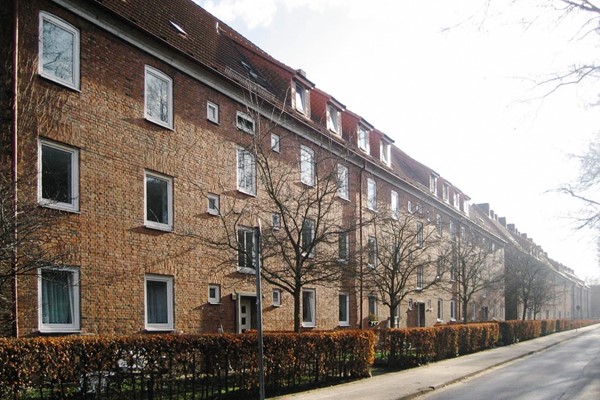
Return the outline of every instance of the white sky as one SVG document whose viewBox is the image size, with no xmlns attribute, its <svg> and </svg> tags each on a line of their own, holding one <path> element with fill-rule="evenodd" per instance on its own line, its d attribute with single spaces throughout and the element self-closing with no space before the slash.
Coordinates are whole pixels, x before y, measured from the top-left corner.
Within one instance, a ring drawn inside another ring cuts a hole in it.
<svg viewBox="0 0 600 400">
<path fill-rule="evenodd" d="M 430 1 L 362 0 L 194 0 L 275 58 L 294 68 L 305 70 L 309 79 L 396 141 L 396 145 L 449 180 L 472 198 L 474 203 L 489 202 L 493 210 L 533 238 L 553 258 L 571 268 L 582 278 L 600 275 L 592 233 L 574 232 L 570 217 L 579 207 L 575 201 L 549 191 L 576 178 L 578 165 L 568 155 L 582 153 L 597 130 L 597 109 L 588 105 L 598 99 L 597 82 L 563 88 L 550 96 L 541 99 L 553 86 L 535 87 L 536 83 L 577 63 L 591 62 L 598 49 L 600 37 L 589 35 L 582 39 L 577 36 L 585 16 L 573 16 L 561 20 L 561 13 L 548 7 L 549 0 L 494 0 Z"/>
</svg>

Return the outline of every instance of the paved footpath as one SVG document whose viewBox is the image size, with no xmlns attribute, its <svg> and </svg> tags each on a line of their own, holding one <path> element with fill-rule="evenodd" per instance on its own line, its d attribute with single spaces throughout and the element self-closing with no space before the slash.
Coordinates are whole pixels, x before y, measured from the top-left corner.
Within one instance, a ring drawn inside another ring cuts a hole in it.
<svg viewBox="0 0 600 400">
<path fill-rule="evenodd" d="M 422 394 L 445 386 L 495 367 L 543 350 L 588 331 L 596 329 L 600 329 L 600 325 L 593 325 L 583 328 L 554 334 L 540 338 L 442 361 L 411 369 L 398 372 L 388 373 L 344 384 L 273 398 L 280 400 L 320 400 L 331 399 L 354 400 L 391 400 L 410 399 Z"/>
</svg>

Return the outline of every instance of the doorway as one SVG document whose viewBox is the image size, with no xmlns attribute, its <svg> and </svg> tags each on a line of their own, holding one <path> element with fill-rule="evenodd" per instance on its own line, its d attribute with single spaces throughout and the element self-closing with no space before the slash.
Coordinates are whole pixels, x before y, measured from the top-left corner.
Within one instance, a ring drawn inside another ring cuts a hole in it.
<svg viewBox="0 0 600 400">
<path fill-rule="evenodd" d="M 242 333 L 248 330 L 253 330 L 257 329 L 256 306 L 256 295 L 239 295 L 237 303 L 237 332 Z"/>
</svg>

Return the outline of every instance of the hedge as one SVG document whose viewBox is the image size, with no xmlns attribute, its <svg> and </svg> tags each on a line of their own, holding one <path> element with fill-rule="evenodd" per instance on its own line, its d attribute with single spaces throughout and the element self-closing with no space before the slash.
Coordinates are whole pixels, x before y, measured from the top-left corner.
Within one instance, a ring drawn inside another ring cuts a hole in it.
<svg viewBox="0 0 600 400">
<path fill-rule="evenodd" d="M 0 339 L 0 399 L 59 399 L 82 398 L 117 399 L 170 399 L 175 398 L 198 399 L 227 399 L 255 397 L 258 393 L 257 334 L 221 334 L 217 335 L 141 335 L 126 337 L 108 337 L 104 336 L 35 338 L 31 339 Z M 337 332 L 264 334 L 265 389 L 270 396 L 367 376 L 374 359 L 375 334 L 371 331 L 341 331 Z"/>
</svg>

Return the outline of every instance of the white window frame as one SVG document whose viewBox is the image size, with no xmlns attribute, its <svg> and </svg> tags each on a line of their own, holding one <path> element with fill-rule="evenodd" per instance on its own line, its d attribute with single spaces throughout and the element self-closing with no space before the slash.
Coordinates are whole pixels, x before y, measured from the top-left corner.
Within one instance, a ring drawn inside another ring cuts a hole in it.
<svg viewBox="0 0 600 400">
<path fill-rule="evenodd" d="M 159 70 L 146 64 L 145 69 L 144 103 L 144 113 L 145 119 L 158 125 L 171 129 L 173 129 L 173 79 Z M 167 120 L 165 121 L 149 114 L 149 95 L 148 85 L 151 77 L 163 81 L 167 84 Z"/>
<path fill-rule="evenodd" d="M 430 192 L 434 194 L 434 196 L 437 196 L 437 183 L 438 177 L 433 174 L 431 174 L 430 177 Z"/>
<path fill-rule="evenodd" d="M 367 153 L 369 153 L 370 149 L 369 134 L 369 130 L 365 127 L 361 125 L 359 125 L 357 129 L 357 144 L 359 149 Z"/>
<path fill-rule="evenodd" d="M 437 304 L 438 309 L 437 312 L 437 316 L 438 322 L 442 322 L 444 313 L 443 312 L 443 299 L 439 298 L 438 297 Z"/>
<path fill-rule="evenodd" d="M 417 279 L 416 288 L 418 290 L 422 290 L 423 288 L 424 269 L 423 266 L 418 266 L 416 272 L 416 281 Z"/>
<path fill-rule="evenodd" d="M 282 293 L 280 289 L 273 289 L 272 292 L 272 306 L 275 307 L 280 307 L 281 305 L 281 295 Z"/>
<path fill-rule="evenodd" d="M 372 293 L 368 295 L 368 310 L 369 316 L 371 315 L 378 316 L 378 300 L 376 295 Z"/>
<path fill-rule="evenodd" d="M 255 274 L 255 259 L 254 232 L 252 228 L 245 227 L 239 226 L 236 231 L 238 244 L 237 257 L 237 268 L 238 272 L 244 273 Z M 252 248 L 250 255 L 250 266 L 247 265 L 247 246 L 250 244 Z M 243 243 L 240 243 L 240 233 L 243 232 Z M 243 262 L 241 261 L 241 257 L 244 257 Z M 247 241 L 250 240 L 250 243 Z M 244 249 L 243 251 L 240 249 Z"/>
<path fill-rule="evenodd" d="M 349 200 L 349 172 L 348 167 L 342 164 L 337 164 L 337 193 L 339 197 L 345 200 Z"/>
<path fill-rule="evenodd" d="M 391 145 L 383 140 L 380 143 L 380 159 L 385 165 L 390 166 L 391 162 L 391 154 L 390 156 Z"/>
<path fill-rule="evenodd" d="M 279 135 L 272 133 L 271 136 L 271 150 L 272 150 L 277 153 L 280 153 L 280 141 L 281 139 Z"/>
<path fill-rule="evenodd" d="M 307 100 L 308 94 L 306 88 L 302 84 L 298 82 L 294 82 L 294 93 L 295 91 L 294 100 L 294 108 L 299 112 L 304 115 L 308 115 L 308 104 Z"/>
<path fill-rule="evenodd" d="M 314 241 L 315 239 L 315 224 L 314 220 L 310 219 L 304 219 L 301 229 L 301 243 L 300 243 L 302 250 L 302 254 L 306 254 L 310 258 L 314 257 L 315 249 Z M 310 237 L 308 238 L 305 237 L 305 233 L 309 230 L 310 228 Z M 306 247 L 311 247 L 310 251 L 307 253 Z M 305 224 L 308 227 L 305 230 Z"/>
<path fill-rule="evenodd" d="M 399 215 L 399 195 L 397 191 L 393 190 L 391 190 L 390 195 L 390 209 L 391 215 L 393 219 L 398 219 Z"/>
<path fill-rule="evenodd" d="M 50 266 L 39 268 L 37 273 L 38 279 L 38 328 L 41 333 L 70 333 L 79 332 L 81 323 L 80 312 L 80 272 L 78 268 L 72 267 L 55 267 Z M 72 322 L 68 324 L 52 323 L 45 323 L 43 319 L 44 296 L 43 295 L 43 280 L 42 276 L 44 270 L 66 271 L 72 274 L 72 287 L 70 288 L 71 312 Z"/>
<path fill-rule="evenodd" d="M 349 293 L 345 292 L 340 292 L 338 295 L 338 320 L 339 326 L 350 326 L 350 300 Z M 346 319 L 339 318 L 342 310 L 343 306 Z M 342 304 L 342 298 L 344 298 L 344 304 Z"/>
<path fill-rule="evenodd" d="M 349 236 L 348 232 L 338 232 L 338 261 L 343 263 L 347 263 L 349 259 Z"/>
<path fill-rule="evenodd" d="M 446 203 L 449 203 L 450 199 L 449 198 L 449 194 L 450 188 L 449 184 L 445 183 L 443 185 L 442 195 L 443 199 Z"/>
<path fill-rule="evenodd" d="M 217 104 L 210 101 L 207 101 L 207 120 L 214 123 L 218 125 L 220 121 L 219 108 Z"/>
<path fill-rule="evenodd" d="M 367 240 L 367 266 L 372 269 L 376 268 L 377 264 L 377 241 L 375 237 L 371 236 L 369 236 Z"/>
<path fill-rule="evenodd" d="M 173 228 L 173 178 L 169 176 L 146 170 L 144 172 L 144 227 L 166 231 L 171 231 Z M 154 221 L 148 219 L 148 190 L 147 181 L 149 177 L 159 180 L 165 181 L 167 184 L 167 222 L 165 223 Z"/>
<path fill-rule="evenodd" d="M 79 212 L 79 150 L 74 148 L 46 140 L 40 139 L 38 142 L 38 202 L 41 206 L 67 211 L 74 212 Z M 51 199 L 43 198 L 43 148 L 45 147 L 52 148 L 70 154 L 71 160 L 71 202 L 61 202 Z"/>
<path fill-rule="evenodd" d="M 38 71 L 40 75 L 52 81 L 73 89 L 76 90 L 80 90 L 80 31 L 69 23 L 51 14 L 42 11 L 39 15 L 39 31 L 38 64 Z M 43 55 L 44 49 L 44 37 L 43 33 L 44 29 L 44 22 L 52 24 L 61 29 L 73 35 L 72 54 L 72 77 L 70 80 L 66 80 L 44 69 L 44 59 Z"/>
<path fill-rule="evenodd" d="M 271 226 L 272 230 L 276 231 L 280 229 L 281 229 L 281 214 L 277 213 L 272 213 L 271 216 Z"/>
<path fill-rule="evenodd" d="M 422 248 L 424 244 L 424 224 L 421 222 L 419 221 L 415 224 L 417 225 L 416 229 L 417 239 L 417 247 Z"/>
<path fill-rule="evenodd" d="M 236 153 L 237 157 L 236 168 L 237 174 L 236 178 L 237 184 L 237 190 L 243 193 L 250 195 L 255 196 L 257 188 L 256 183 L 257 179 L 256 174 L 256 160 L 254 155 L 250 152 L 242 147 L 238 147 Z M 246 184 L 247 178 L 251 178 L 251 183 L 249 186 Z M 243 156 L 243 162 L 241 165 L 240 162 Z M 244 177 L 243 181 L 239 180 Z M 249 160 L 245 160 L 247 156 Z"/>
<path fill-rule="evenodd" d="M 453 298 L 451 301 L 450 299 L 450 320 L 454 322 L 455 320 L 456 322 L 456 302 Z"/>
<path fill-rule="evenodd" d="M 438 237 L 441 237 L 443 234 L 443 220 L 441 215 L 440 214 L 436 214 L 436 232 Z"/>
<path fill-rule="evenodd" d="M 308 186 L 315 186 L 315 158 L 314 151 L 310 148 L 301 144 L 300 153 L 300 177 L 302 183 Z"/>
<path fill-rule="evenodd" d="M 455 191 L 454 194 L 454 198 L 453 203 L 454 201 L 454 207 L 458 210 L 460 210 L 460 193 Z"/>
<path fill-rule="evenodd" d="M 237 111 L 236 116 L 236 124 L 237 128 L 243 131 L 253 135 L 255 134 L 255 119 L 250 116 L 240 111 Z"/>
<path fill-rule="evenodd" d="M 326 109 L 327 115 L 327 128 L 331 131 L 335 133 L 336 135 L 341 136 L 341 111 L 331 104 L 328 104 Z"/>
<path fill-rule="evenodd" d="M 221 289 L 220 285 L 216 284 L 209 284 L 208 287 L 208 303 L 214 305 L 222 304 L 221 303 Z M 211 292 L 215 292 L 212 295 Z"/>
<path fill-rule="evenodd" d="M 211 193 L 207 193 L 207 213 L 211 215 L 219 215 L 220 203 L 220 196 L 216 194 Z"/>
<path fill-rule="evenodd" d="M 172 276 L 146 274 L 144 278 L 144 307 L 145 329 L 148 331 L 172 331 L 174 328 L 174 291 L 173 284 L 174 280 Z M 167 292 L 167 323 L 152 323 L 148 321 L 148 295 L 147 284 L 149 281 L 158 282 L 162 282 L 166 284 Z"/>
<path fill-rule="evenodd" d="M 316 289 L 302 289 L 302 327 L 316 327 Z M 305 309 L 305 293 L 311 297 L 308 300 L 311 313 L 310 318 L 306 318 Z"/>
<path fill-rule="evenodd" d="M 407 200 L 407 212 L 412 214 L 413 212 L 412 202 L 411 200 Z"/>
<path fill-rule="evenodd" d="M 373 211 L 376 211 L 377 207 L 377 189 L 375 180 L 371 178 L 367 178 L 367 208 Z"/>
</svg>

